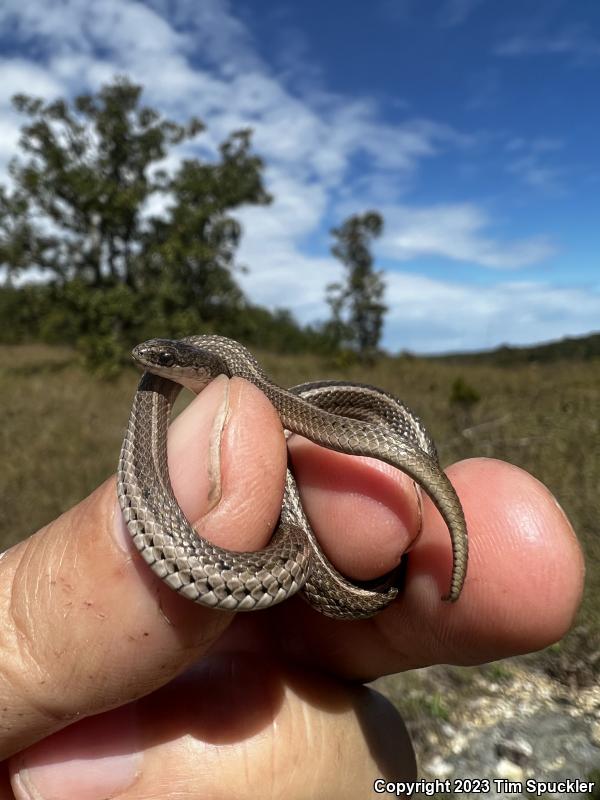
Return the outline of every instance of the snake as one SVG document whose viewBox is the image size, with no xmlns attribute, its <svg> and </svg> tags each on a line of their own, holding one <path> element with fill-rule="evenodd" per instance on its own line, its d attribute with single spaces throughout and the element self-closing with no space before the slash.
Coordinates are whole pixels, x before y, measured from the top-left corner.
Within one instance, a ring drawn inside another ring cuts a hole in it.
<svg viewBox="0 0 600 800">
<path fill-rule="evenodd" d="M 433 501 L 448 528 L 452 549 L 452 571 L 449 590 L 442 600 L 457 601 L 467 573 L 468 539 L 464 513 L 455 489 L 439 464 L 435 443 L 420 419 L 399 399 L 380 388 L 360 383 L 329 380 L 309 382 L 285 389 L 272 382 L 248 348 L 228 337 L 211 334 L 174 339 L 152 339 L 136 346 L 131 355 L 143 372 L 134 398 L 117 468 L 117 493 L 127 528 L 144 561 L 173 591 L 205 607 L 233 612 L 269 609 L 299 592 L 314 609 L 333 619 L 350 620 L 369 618 L 386 608 L 399 594 L 397 575 L 392 572 L 375 581 L 353 582 L 340 573 L 325 556 L 304 510 L 292 469 L 288 463 L 280 519 L 268 545 L 260 551 L 238 552 L 219 547 L 197 533 L 180 508 L 171 485 L 167 461 L 167 432 L 173 404 L 183 386 L 198 394 L 218 375 L 245 378 L 261 390 L 277 411 L 286 435 L 297 434 L 336 452 L 379 459 L 406 473 Z"/>
</svg>

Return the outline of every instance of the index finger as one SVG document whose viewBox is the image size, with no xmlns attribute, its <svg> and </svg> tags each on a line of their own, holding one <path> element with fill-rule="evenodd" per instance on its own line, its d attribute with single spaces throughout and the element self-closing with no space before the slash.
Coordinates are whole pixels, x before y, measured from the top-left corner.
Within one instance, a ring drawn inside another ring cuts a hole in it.
<svg viewBox="0 0 600 800">
<path fill-rule="evenodd" d="M 470 552 L 468 573 L 462 595 L 455 604 L 440 602 L 451 567 L 451 554 L 447 528 L 428 497 L 423 498 L 423 532 L 409 555 L 404 588 L 398 600 L 374 618 L 341 624 L 321 616 L 316 617 L 308 607 L 294 600 L 277 611 L 279 625 L 273 635 L 287 656 L 350 678 L 368 679 L 434 663 L 475 664 L 543 648 L 561 638 L 569 630 L 582 597 L 584 565 L 581 548 L 565 514 L 547 488 L 529 474 L 513 465 L 490 459 L 473 459 L 456 464 L 447 471 L 463 504 L 469 532 Z M 332 504 L 344 504 L 344 497 L 322 495 L 314 509 L 316 525 L 324 524 Z M 373 512 L 369 504 L 362 509 L 357 501 L 352 523 L 355 530 L 368 531 Z"/>
</svg>

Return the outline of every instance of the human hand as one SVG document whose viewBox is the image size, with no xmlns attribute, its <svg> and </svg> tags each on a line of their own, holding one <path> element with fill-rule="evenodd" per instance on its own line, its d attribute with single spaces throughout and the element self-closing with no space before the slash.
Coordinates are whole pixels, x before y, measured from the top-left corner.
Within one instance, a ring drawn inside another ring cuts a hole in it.
<svg viewBox="0 0 600 800">
<path fill-rule="evenodd" d="M 411 552 L 404 590 L 400 599 L 374 619 L 348 623 L 320 617 L 298 597 L 269 611 L 235 615 L 205 609 L 179 597 L 150 572 L 131 543 L 117 506 L 114 478 L 46 528 L 0 557 L 0 596 L 3 624 L 0 634 L 0 759 L 4 758 L 0 800 L 29 798 L 247 797 L 266 796 L 293 798 L 371 797 L 374 779 L 405 780 L 414 776 L 414 757 L 402 721 L 387 701 L 355 681 L 436 662 L 472 664 L 540 648 L 561 637 L 569 627 L 581 595 L 584 561 L 566 518 L 546 489 L 523 471 L 501 462 L 476 459 L 456 464 L 448 472 L 463 502 L 470 533 L 471 556 L 466 586 L 458 604 L 440 603 L 449 579 L 451 556 L 447 528 L 427 498 L 423 499 L 423 531 Z M 174 422 L 169 435 L 170 472 L 179 503 L 202 535 L 233 550 L 264 547 L 280 511 L 286 453 L 277 416 L 262 394 L 247 382 L 220 377 Z M 370 578 L 392 569 L 419 529 L 419 510 L 411 482 L 387 465 L 332 453 L 294 436 L 289 444 L 304 503 L 325 550 L 339 569 L 354 578 Z M 225 394 L 229 396 L 220 450 L 220 470 L 216 470 L 219 435 L 210 429 L 218 410 L 224 411 Z"/>
</svg>

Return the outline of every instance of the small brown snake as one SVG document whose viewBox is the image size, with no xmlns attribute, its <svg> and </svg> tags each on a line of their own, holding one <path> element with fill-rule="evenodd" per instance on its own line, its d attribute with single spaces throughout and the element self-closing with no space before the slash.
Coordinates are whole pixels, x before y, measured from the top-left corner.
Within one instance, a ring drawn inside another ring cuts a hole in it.
<svg viewBox="0 0 600 800">
<path fill-rule="evenodd" d="M 468 555 L 467 531 L 462 508 L 454 489 L 439 464 L 435 447 L 422 422 L 401 402 L 384 391 L 366 385 L 328 381 L 309 383 L 286 390 L 271 382 L 249 351 L 234 340 L 212 335 L 173 340 L 154 339 L 137 346 L 133 352 L 134 360 L 145 370 L 135 395 L 118 467 L 118 497 L 133 541 L 152 570 L 179 594 L 205 606 L 234 611 L 265 609 L 301 591 L 311 605 L 326 615 L 342 619 L 357 619 L 371 616 L 386 607 L 397 596 L 397 588 L 384 578 L 378 587 L 356 585 L 341 575 L 324 556 L 306 518 L 292 473 L 288 468 L 280 522 L 267 548 L 256 552 L 236 552 L 217 547 L 198 535 L 182 513 L 173 493 L 167 467 L 167 431 L 172 404 L 183 385 L 198 393 L 218 374 L 243 377 L 257 386 L 276 408 L 284 428 L 338 452 L 379 458 L 408 474 L 430 496 L 449 528 L 453 553 L 453 566 L 449 592 L 444 599 L 458 600 L 466 574 Z"/>
</svg>

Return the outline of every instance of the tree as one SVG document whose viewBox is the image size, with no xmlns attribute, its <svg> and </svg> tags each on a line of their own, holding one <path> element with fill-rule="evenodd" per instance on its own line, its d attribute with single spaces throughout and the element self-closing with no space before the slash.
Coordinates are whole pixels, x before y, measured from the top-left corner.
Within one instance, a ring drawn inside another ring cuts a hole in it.
<svg viewBox="0 0 600 800">
<path fill-rule="evenodd" d="M 204 320 L 221 321 L 234 311 L 239 312 L 247 302 L 232 275 L 235 253 L 241 234 L 241 227 L 237 221 L 226 214 L 227 210 L 248 202 L 265 203 L 271 201 L 261 184 L 262 161 L 250 154 L 251 132 L 243 129 L 231 135 L 219 148 L 221 160 L 218 165 L 200 163 L 196 160 L 184 160 L 168 187 L 174 202 L 162 217 L 154 216 L 149 219 L 149 230 L 146 238 L 147 270 L 143 278 L 173 298 L 176 293 L 183 293 L 182 303 L 193 301 Z M 168 275 L 168 282 L 160 281 L 160 275 Z"/>
<path fill-rule="evenodd" d="M 194 118 L 185 126 L 161 119 L 156 111 L 138 106 L 142 88 L 119 78 L 113 84 L 103 87 L 97 96 L 83 95 L 75 98 L 72 108 L 62 99 L 47 103 L 38 98 L 18 95 L 12 99 L 16 108 L 32 120 L 22 128 L 19 144 L 27 158 L 11 160 L 10 171 L 16 187 L 11 201 L 22 204 L 21 220 L 28 222 L 32 232 L 28 267 L 35 266 L 63 282 L 76 278 L 91 286 L 121 281 L 133 286 L 136 246 L 143 224 L 142 209 L 153 193 L 165 188 L 165 173 L 148 174 L 150 166 L 166 156 L 168 148 L 196 135 L 204 126 Z M 13 274 L 24 266 L 17 247 L 4 264 Z"/>
<path fill-rule="evenodd" d="M 374 357 L 380 340 L 386 307 L 382 302 L 385 289 L 381 271 L 374 271 L 370 245 L 372 239 L 380 235 L 383 228 L 383 219 L 376 211 L 370 211 L 362 215 L 352 215 L 342 225 L 331 232 L 337 241 L 332 248 L 332 254 L 342 261 L 347 271 L 345 282 L 330 284 L 327 288 L 327 301 L 333 314 L 328 326 L 335 340 L 356 350 L 362 359 L 368 360 Z"/>
<path fill-rule="evenodd" d="M 21 94 L 12 99 L 17 109 L 29 117 L 18 143 L 23 155 L 11 161 L 12 191 L 0 186 L 0 262 L 10 278 L 34 266 L 48 276 L 56 307 L 62 304 L 68 318 L 69 335 L 87 343 L 102 335 L 112 340 L 109 350 L 121 350 L 142 332 L 144 319 L 152 318 L 151 335 L 168 335 L 208 329 L 226 314 L 235 314 L 246 301 L 233 276 L 234 254 L 242 231 L 230 212 L 244 204 L 267 204 L 272 200 L 262 185 L 262 161 L 251 152 L 251 134 L 248 130 L 234 132 L 219 147 L 219 159 L 212 163 L 189 158 L 170 174 L 161 163 L 174 147 L 201 134 L 205 126 L 194 116 L 185 125 L 163 118 L 156 110 L 140 105 L 142 89 L 121 77 L 95 94 L 77 96 L 71 105 L 62 99 L 47 103 Z M 61 314 L 54 313 L 50 328 L 61 333 Z M 152 215 L 148 208 L 162 209 Z"/>
</svg>

